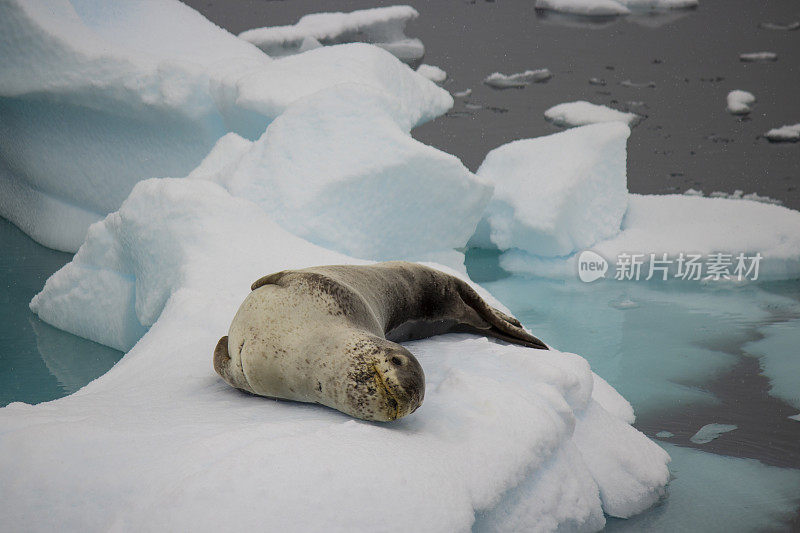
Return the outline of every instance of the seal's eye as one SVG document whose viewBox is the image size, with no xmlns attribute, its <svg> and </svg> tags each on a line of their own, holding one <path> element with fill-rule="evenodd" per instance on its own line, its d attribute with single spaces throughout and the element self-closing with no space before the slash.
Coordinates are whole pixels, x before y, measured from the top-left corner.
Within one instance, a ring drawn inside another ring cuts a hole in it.
<svg viewBox="0 0 800 533">
<path fill-rule="evenodd" d="M 397 356 L 393 356 L 390 361 L 391 361 L 392 364 L 396 366 L 402 366 L 403 362 L 401 358 Z"/>
</svg>

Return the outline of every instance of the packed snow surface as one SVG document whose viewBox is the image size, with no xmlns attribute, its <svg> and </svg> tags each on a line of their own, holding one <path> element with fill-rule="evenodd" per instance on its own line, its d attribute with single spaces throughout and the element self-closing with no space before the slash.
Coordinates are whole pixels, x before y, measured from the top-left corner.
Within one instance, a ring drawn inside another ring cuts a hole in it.
<svg viewBox="0 0 800 533">
<path fill-rule="evenodd" d="M 777 53 L 765 51 L 763 52 L 744 53 L 739 55 L 740 60 L 744 62 L 754 62 L 773 61 L 777 61 Z"/>
<path fill-rule="evenodd" d="M 629 126 L 635 125 L 641 117 L 633 113 L 622 112 L 603 105 L 594 104 L 584 101 L 576 101 L 556 105 L 546 110 L 544 114 L 545 118 L 556 125 L 564 127 L 570 127 L 607 122 L 621 122 Z"/>
<path fill-rule="evenodd" d="M 711 423 L 712 424 L 707 424 L 700 428 L 689 440 L 696 444 L 706 444 L 714 440 L 723 434 L 737 429 L 739 426 L 727 424 Z"/>
<path fill-rule="evenodd" d="M 765 135 L 768 140 L 774 142 L 796 142 L 800 140 L 800 123 L 792 125 L 787 125 L 769 130 Z"/>
<path fill-rule="evenodd" d="M 756 101 L 755 96 L 749 92 L 741 90 L 733 90 L 727 94 L 727 109 L 729 113 L 737 115 L 748 114 L 751 110 L 750 106 Z"/>
<path fill-rule="evenodd" d="M 446 335 L 406 344 L 426 369 L 426 401 L 416 413 L 393 424 L 364 423 L 322 406 L 270 400 L 240 393 L 221 381 L 211 369 L 211 354 L 253 281 L 270 271 L 327 263 L 359 262 L 302 240 L 273 223 L 256 203 L 232 196 L 218 184 L 202 179 L 152 179 L 139 183 L 119 210 L 94 226 L 74 260 L 53 276 L 31 305 L 47 321 L 102 342 L 136 344 L 111 371 L 72 396 L 36 407 L 17 403 L 0 410 L 0 474 L 9 489 L 0 503 L 5 525 L 12 529 L 258 529 L 267 523 L 280 530 L 376 530 L 384 528 L 435 531 L 468 530 L 478 513 L 493 527 L 600 529 L 606 515 L 627 517 L 644 510 L 659 498 L 668 479 L 667 454 L 631 426 L 631 406 L 592 372 L 583 358 L 556 350 L 541 352 L 469 335 Z M 477 287 L 494 306 L 500 303 Z M 365 506 L 382 513 L 364 513 Z M 36 512 L 46 503 L 48 513 Z"/>
<path fill-rule="evenodd" d="M 519 88 L 524 87 L 532 83 L 540 83 L 548 80 L 552 77 L 552 73 L 547 69 L 539 69 L 535 70 L 527 70 L 523 72 L 507 75 L 497 72 L 492 73 L 483 80 L 485 84 L 497 89 L 514 88 Z"/>
<path fill-rule="evenodd" d="M 495 192 L 471 242 L 472 246 L 521 249 L 543 256 L 565 256 L 618 234 L 627 203 L 626 158 L 626 142 L 631 130 L 623 124 L 612 122 L 581 127 L 544 137 L 510 142 L 490 152 L 477 172 L 478 176 L 493 184 Z"/>
<path fill-rule="evenodd" d="M 447 73 L 442 69 L 436 66 L 432 65 L 422 64 L 417 68 L 416 72 L 422 76 L 436 83 L 440 83 L 444 82 L 447 78 Z"/>
<path fill-rule="evenodd" d="M 239 33 L 240 38 L 253 44 L 271 56 L 278 57 L 300 53 L 324 45 L 358 42 L 370 43 L 382 47 L 402 60 L 410 61 L 424 57 L 424 44 L 418 39 L 407 37 L 404 33 L 407 22 L 418 17 L 419 13 L 412 7 L 405 5 L 392 6 L 360 10 L 347 13 L 340 12 L 330 13 L 315 13 L 304 16 L 294 25 L 258 28 Z"/>
<path fill-rule="evenodd" d="M 416 141 L 407 133 L 411 126 L 406 115 L 381 93 L 368 87 L 344 84 L 316 93 L 295 103 L 271 124 L 260 139 L 252 143 L 231 134 L 222 140 L 192 176 L 219 182 L 233 194 L 256 202 L 280 224 L 291 232 L 320 245 L 358 257 L 377 259 L 420 257 L 428 252 L 463 247 L 473 233 L 491 194 L 492 186 L 470 172 L 456 157 Z"/>
<path fill-rule="evenodd" d="M 151 177 L 184 176 L 194 169 L 220 137 L 231 131 L 249 139 L 258 139 L 268 124 L 295 101 L 320 90 L 347 82 L 365 85 L 384 92 L 395 114 L 405 115 L 401 122 L 412 126 L 442 114 L 452 106 L 452 96 L 381 49 L 363 44 L 334 46 L 275 61 L 250 44 L 222 30 L 176 0 L 152 0 L 145 3 L 55 0 L 46 4 L 16 0 L 0 4 L 0 70 L 0 216 L 6 217 L 42 244 L 62 250 L 75 251 L 85 237 L 88 226 L 118 208 L 137 181 Z"/>
<path fill-rule="evenodd" d="M 535 5 L 537 9 L 551 10 L 574 15 L 605 17 L 623 15 L 644 11 L 694 8 L 699 4 L 699 0 L 537 0 Z"/>
</svg>

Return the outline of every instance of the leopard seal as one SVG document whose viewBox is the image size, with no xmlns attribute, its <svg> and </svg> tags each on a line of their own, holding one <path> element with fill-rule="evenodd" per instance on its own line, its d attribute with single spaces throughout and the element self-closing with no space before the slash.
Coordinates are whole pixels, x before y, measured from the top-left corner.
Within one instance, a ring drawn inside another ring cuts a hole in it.
<svg viewBox="0 0 800 533">
<path fill-rule="evenodd" d="M 229 385 L 257 395 L 325 405 L 361 419 L 379 421 L 395 420 L 415 411 L 422 404 L 425 388 L 424 373 L 417 359 L 396 341 L 416 339 L 451 331 L 471 331 L 532 348 L 548 349 L 544 343 L 524 330 L 518 320 L 491 307 L 463 280 L 420 264 L 404 262 L 387 262 L 361 266 L 345 265 L 323 266 L 273 273 L 257 280 L 232 321 L 228 335 L 221 338 L 214 352 L 213 363 L 216 371 Z"/>
</svg>

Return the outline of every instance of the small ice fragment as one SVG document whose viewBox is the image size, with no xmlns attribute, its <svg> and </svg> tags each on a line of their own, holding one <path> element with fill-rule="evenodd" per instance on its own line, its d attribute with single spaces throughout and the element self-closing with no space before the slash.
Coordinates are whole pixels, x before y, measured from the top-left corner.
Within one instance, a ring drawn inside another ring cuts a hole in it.
<svg viewBox="0 0 800 533">
<path fill-rule="evenodd" d="M 749 92 L 741 90 L 733 90 L 727 94 L 727 109 L 729 113 L 739 115 L 748 114 L 751 110 L 750 105 L 754 103 L 756 100 L 753 94 Z"/>
<path fill-rule="evenodd" d="M 772 142 L 797 142 L 800 138 L 800 123 L 792 125 L 786 125 L 779 128 L 772 129 L 765 134 L 765 137 Z"/>
<path fill-rule="evenodd" d="M 674 434 L 668 431 L 661 431 L 654 435 L 658 438 L 670 438 L 674 436 Z"/>
<path fill-rule="evenodd" d="M 473 89 L 469 88 L 462 91 L 452 93 L 453 96 L 457 98 L 462 98 L 470 96 L 472 94 L 472 90 Z"/>
<path fill-rule="evenodd" d="M 436 66 L 422 63 L 417 69 L 416 72 L 426 78 L 436 83 L 440 83 L 444 82 L 447 78 L 447 73 L 442 69 Z"/>
<path fill-rule="evenodd" d="M 687 196 L 696 196 L 700 197 L 704 196 L 704 194 L 702 190 L 696 190 L 692 188 L 688 189 L 683 194 Z"/>
<path fill-rule="evenodd" d="M 546 119 L 558 126 L 566 127 L 570 127 L 607 122 L 621 122 L 630 126 L 635 125 L 642 117 L 633 113 L 627 113 L 610 108 L 606 106 L 593 104 L 585 101 L 577 101 L 575 102 L 563 103 L 550 108 L 544 113 Z"/>
<path fill-rule="evenodd" d="M 767 22 L 763 22 L 759 24 L 759 27 L 766 29 L 784 31 L 792 31 L 800 29 L 800 21 L 795 21 L 788 24 L 783 24 Z"/>
<path fill-rule="evenodd" d="M 627 87 L 634 88 L 655 88 L 656 86 L 655 82 L 653 81 L 637 83 L 632 81 L 628 79 L 621 82 L 620 81 L 620 85 Z"/>
<path fill-rule="evenodd" d="M 467 109 L 474 110 L 482 109 L 484 107 L 478 104 L 468 103 L 464 105 Z"/>
<path fill-rule="evenodd" d="M 604 86 L 606 85 L 606 81 L 603 79 L 594 77 L 589 79 L 589 82 L 591 85 Z"/>
<path fill-rule="evenodd" d="M 754 62 L 773 61 L 777 61 L 777 54 L 772 52 L 756 52 L 752 53 L 744 53 L 739 55 L 740 61 L 745 62 Z"/>
<path fill-rule="evenodd" d="M 638 303 L 626 298 L 622 300 L 614 302 L 611 305 L 616 308 L 621 310 L 636 308 L 640 305 Z"/>
<path fill-rule="evenodd" d="M 746 194 L 741 190 L 737 189 L 732 193 L 717 191 L 710 193 L 709 197 L 714 198 L 736 199 L 747 200 L 763 203 L 777 205 L 781 205 L 783 201 L 766 196 L 762 196 L 754 192 Z"/>
<path fill-rule="evenodd" d="M 547 10 L 583 16 L 606 17 L 612 16 L 627 15 L 632 11 L 620 2 L 613 0 L 537 0 L 535 6 L 536 10 Z"/>
<path fill-rule="evenodd" d="M 712 423 L 704 426 L 693 435 L 690 439 L 690 441 L 696 444 L 705 444 L 717 438 L 723 434 L 737 429 L 739 427 L 735 425 Z"/>
<path fill-rule="evenodd" d="M 494 88 L 502 89 L 507 88 L 517 88 L 524 87 L 533 82 L 538 83 L 549 80 L 552 76 L 552 72 L 546 69 L 528 70 L 524 72 L 507 75 L 497 72 L 493 73 L 484 79 L 484 83 Z"/>
<path fill-rule="evenodd" d="M 788 418 L 793 420 L 798 421 L 800 422 L 800 412 L 799 414 L 788 416 Z"/>
</svg>

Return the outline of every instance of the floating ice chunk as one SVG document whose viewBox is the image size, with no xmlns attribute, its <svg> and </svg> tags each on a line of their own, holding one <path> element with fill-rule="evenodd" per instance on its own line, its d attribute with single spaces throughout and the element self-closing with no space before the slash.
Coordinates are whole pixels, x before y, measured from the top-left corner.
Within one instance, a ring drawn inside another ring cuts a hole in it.
<svg viewBox="0 0 800 533">
<path fill-rule="evenodd" d="M 729 113 L 737 115 L 747 114 L 751 111 L 750 107 L 756 100 L 753 94 L 749 92 L 741 90 L 733 90 L 727 94 L 727 109 Z"/>
<path fill-rule="evenodd" d="M 603 79 L 594 77 L 589 79 L 589 83 L 592 85 L 602 86 L 606 86 L 606 81 Z"/>
<path fill-rule="evenodd" d="M 416 141 L 408 133 L 410 125 L 399 110 L 379 92 L 369 88 L 346 84 L 319 92 L 294 104 L 271 124 L 261 138 L 238 160 L 235 170 L 227 170 L 211 178 L 226 186 L 231 193 L 255 201 L 280 224 L 291 232 L 315 243 L 359 257 L 370 258 L 391 258 L 417 256 L 430 252 L 464 246 L 472 234 L 491 195 L 491 187 L 466 169 L 457 158 Z"/>
<path fill-rule="evenodd" d="M 743 351 L 760 359 L 760 364 L 763 374 L 769 378 L 770 384 L 770 394 L 783 400 L 796 408 L 800 408 L 800 360 L 797 356 L 796 347 L 800 341 L 800 321 L 795 320 L 767 325 L 759 328 L 759 332 L 764 338 L 748 343 L 743 347 Z"/>
<path fill-rule="evenodd" d="M 787 418 L 797 421 L 799 421 L 800 423 L 800 414 L 796 414 L 798 415 L 792 415 Z"/>
<path fill-rule="evenodd" d="M 686 190 L 683 194 L 687 196 L 691 196 L 700 197 L 704 196 L 704 194 L 702 190 L 696 190 L 692 188 Z"/>
<path fill-rule="evenodd" d="M 674 434 L 668 431 L 660 431 L 654 435 L 658 438 L 664 439 L 666 438 L 670 438 L 674 436 Z"/>
<path fill-rule="evenodd" d="M 764 136 L 771 142 L 796 142 L 800 140 L 800 123 L 792 125 L 787 125 L 769 130 Z"/>
<path fill-rule="evenodd" d="M 644 195 L 630 194 L 620 233 L 611 238 L 594 244 L 591 249 L 613 264 L 621 253 L 639 253 L 643 255 L 642 280 L 648 271 L 650 253 L 654 253 L 660 259 L 665 252 L 673 261 L 670 267 L 670 276 L 676 273 L 675 259 L 682 253 L 696 253 L 705 257 L 713 253 L 730 254 L 734 269 L 739 253 L 751 258 L 760 253 L 758 279 L 794 279 L 800 276 L 800 213 L 781 206 L 733 199 L 700 197 L 681 195 Z M 577 253 L 567 257 L 552 258 L 541 252 L 535 255 L 517 250 L 504 253 L 501 257 L 501 266 L 508 271 L 558 278 L 575 277 L 577 272 Z M 656 279 L 662 279 L 657 272 Z"/>
<path fill-rule="evenodd" d="M 0 476 L 15 485 L 0 501 L 4 525 L 9 528 L 98 530 L 115 523 L 137 530 L 259 529 L 265 523 L 285 531 L 301 527 L 313 530 L 380 530 L 387 522 L 407 530 L 469 530 L 477 515 L 489 518 L 486 528 L 510 524 L 527 531 L 542 525 L 601 528 L 604 512 L 622 517 L 647 506 L 666 485 L 668 456 L 626 422 L 625 403 L 610 387 L 601 394 L 616 413 L 612 415 L 594 399 L 598 384 L 584 358 L 554 350 L 531 357 L 528 349 L 469 335 L 446 335 L 407 344 L 425 369 L 427 390 L 424 405 L 411 416 L 391 425 L 366 424 L 324 407 L 243 395 L 222 382 L 211 369 L 211 351 L 255 279 L 270 271 L 327 263 L 353 263 L 359 261 L 318 247 L 286 233 L 249 200 L 231 197 L 222 187 L 204 180 L 154 179 L 138 183 L 120 210 L 96 225 L 76 258 L 50 280 L 34 305 L 82 323 L 81 330 L 101 333 L 114 327 L 114 317 L 133 313 L 141 323 L 156 322 L 112 370 L 73 395 L 41 406 L 14 404 L 0 410 Z M 116 294 L 95 272 L 117 273 L 135 287 L 135 295 Z M 233 159 L 218 154 L 204 166 L 222 168 Z M 364 513 L 364 506 L 389 510 L 389 514 Z M 32 512 L 43 501 L 48 501 L 48 513 Z M 475 287 L 495 306 L 503 306 L 479 287 Z M 399 500 L 414 508 L 414 514 L 394 504 Z M 313 514 L 306 512 L 308 500 L 316 502 Z"/>
<path fill-rule="evenodd" d="M 14 1 L 0 3 L 0 53 L 6 59 L 0 65 L 0 216 L 6 217 L 41 242 L 57 249 L 75 251 L 85 237 L 88 226 L 118 208 L 138 180 L 159 176 L 184 176 L 197 166 L 218 138 L 231 130 L 247 138 L 258 138 L 270 121 L 295 100 L 329 86 L 352 82 L 383 90 L 413 125 L 443 113 L 453 105 L 451 96 L 377 47 L 359 44 L 330 47 L 274 62 L 257 48 L 220 29 L 180 2 L 170 0 L 112 3 L 57 0 L 48 4 Z"/>
<path fill-rule="evenodd" d="M 794 21 L 794 22 L 783 24 L 768 22 L 763 22 L 759 24 L 759 27 L 766 29 L 784 31 L 792 31 L 800 29 L 800 21 Z"/>
<path fill-rule="evenodd" d="M 578 15 L 589 16 L 608 16 L 627 15 L 631 11 L 620 2 L 613 0 L 537 0 L 535 6 L 538 9 L 549 10 Z"/>
<path fill-rule="evenodd" d="M 595 17 L 605 17 L 623 15 L 634 13 L 664 10 L 695 8 L 698 4 L 698 0 L 537 0 L 536 5 L 537 9 L 549 10 L 576 15 Z"/>
<path fill-rule="evenodd" d="M 419 13 L 412 6 L 402 5 L 359 10 L 347 13 L 317 13 L 304 16 L 295 25 L 289 26 L 266 27 L 248 30 L 239 34 L 240 38 L 252 43 L 271 56 L 284 56 L 299 53 L 323 45 L 363 42 L 380 46 L 404 61 L 419 59 L 424 56 L 424 44 L 418 39 L 408 38 L 404 33 L 407 22 L 418 17 Z"/>
<path fill-rule="evenodd" d="M 447 73 L 439 67 L 422 63 L 417 69 L 416 72 L 422 76 L 436 83 L 440 83 L 444 82 L 447 78 Z"/>
<path fill-rule="evenodd" d="M 764 52 L 744 53 L 739 55 L 740 61 L 745 62 L 756 62 L 777 61 L 777 54 L 772 52 L 768 52 Z"/>
<path fill-rule="evenodd" d="M 502 146 L 488 153 L 477 174 L 495 185 L 495 193 L 471 242 L 472 246 L 495 247 L 500 249 L 519 248 L 543 256 L 562 256 L 584 248 L 618 233 L 627 202 L 626 171 L 626 141 L 631 131 L 623 124 L 609 123 L 581 127 L 545 137 L 515 141 Z"/>
<path fill-rule="evenodd" d="M 469 88 L 462 91 L 452 93 L 453 96 L 457 98 L 462 98 L 470 96 L 472 94 L 472 90 L 473 89 Z"/>
<path fill-rule="evenodd" d="M 556 105 L 545 111 L 544 115 L 547 120 L 559 126 L 568 127 L 580 126 L 591 124 L 610 122 L 621 122 L 629 126 L 635 125 L 642 118 L 638 115 L 619 111 L 606 106 L 594 104 L 584 101 L 576 101 Z"/>
<path fill-rule="evenodd" d="M 621 86 L 632 88 L 655 88 L 656 86 L 655 81 L 641 82 L 634 82 L 628 79 L 629 80 L 624 80 L 620 82 Z"/>
<path fill-rule="evenodd" d="M 546 81 L 552 77 L 552 73 L 547 69 L 539 69 L 535 70 L 528 70 L 524 72 L 507 75 L 497 72 L 491 74 L 483 80 L 485 84 L 497 89 L 514 88 L 519 88 L 524 87 L 532 83 L 538 83 Z"/>
<path fill-rule="evenodd" d="M 739 427 L 735 425 L 712 423 L 702 426 L 689 440 L 696 444 L 705 444 L 714 440 L 723 434 L 737 429 Z"/>
</svg>

